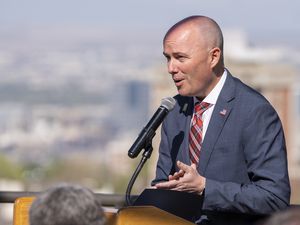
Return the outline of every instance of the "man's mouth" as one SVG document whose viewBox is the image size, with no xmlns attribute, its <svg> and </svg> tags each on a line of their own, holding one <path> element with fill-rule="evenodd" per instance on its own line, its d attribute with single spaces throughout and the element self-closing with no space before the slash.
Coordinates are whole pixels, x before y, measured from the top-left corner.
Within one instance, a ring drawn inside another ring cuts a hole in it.
<svg viewBox="0 0 300 225">
<path fill-rule="evenodd" d="M 177 87 L 182 85 L 182 84 L 184 80 L 185 79 L 173 79 L 174 82 Z"/>
</svg>

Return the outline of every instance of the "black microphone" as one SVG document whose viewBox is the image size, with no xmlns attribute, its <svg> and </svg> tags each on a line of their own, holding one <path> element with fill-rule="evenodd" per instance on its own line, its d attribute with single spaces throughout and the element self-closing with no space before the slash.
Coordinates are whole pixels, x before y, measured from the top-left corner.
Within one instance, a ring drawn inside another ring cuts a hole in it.
<svg viewBox="0 0 300 225">
<path fill-rule="evenodd" d="M 140 152 L 143 148 L 145 148 L 147 143 L 154 137 L 156 129 L 157 129 L 164 119 L 169 112 L 170 111 L 174 108 L 176 101 L 175 99 L 171 97 L 167 97 L 162 99 L 160 107 L 157 110 L 148 123 L 142 130 L 128 152 L 128 156 L 131 158 L 135 158 Z"/>
</svg>

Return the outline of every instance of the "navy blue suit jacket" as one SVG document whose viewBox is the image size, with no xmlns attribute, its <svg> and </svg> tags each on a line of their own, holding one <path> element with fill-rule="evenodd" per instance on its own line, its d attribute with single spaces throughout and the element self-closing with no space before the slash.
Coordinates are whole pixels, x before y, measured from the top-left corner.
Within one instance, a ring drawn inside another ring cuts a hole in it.
<svg viewBox="0 0 300 225">
<path fill-rule="evenodd" d="M 203 141 L 197 172 L 206 178 L 206 185 L 201 210 L 248 213 L 253 214 L 267 214 L 288 207 L 290 198 L 290 187 L 287 166 L 286 147 L 282 125 L 278 116 L 274 109 L 263 96 L 228 73 L 225 83 L 217 101 Z M 174 97 L 177 102 L 175 107 L 168 115 L 162 124 L 161 135 L 161 140 L 155 180 L 153 180 L 152 184 L 162 181 L 168 180 L 168 175 L 178 171 L 175 161 L 179 160 L 186 164 L 191 165 L 188 150 L 188 137 L 194 104 L 192 97 L 185 97 L 178 95 Z"/>
</svg>

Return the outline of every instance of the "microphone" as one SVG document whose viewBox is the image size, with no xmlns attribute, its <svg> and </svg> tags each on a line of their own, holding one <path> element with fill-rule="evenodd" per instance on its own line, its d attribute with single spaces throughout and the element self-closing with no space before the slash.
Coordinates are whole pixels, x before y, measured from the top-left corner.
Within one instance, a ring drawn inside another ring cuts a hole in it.
<svg viewBox="0 0 300 225">
<path fill-rule="evenodd" d="M 174 107 L 176 103 L 175 99 L 171 97 L 167 97 L 162 99 L 161 104 L 148 123 L 142 130 L 139 134 L 137 138 L 131 147 L 128 152 L 128 156 L 131 158 L 135 158 L 146 145 L 150 139 L 151 140 L 154 136 L 156 130 L 162 122 L 166 116 Z"/>
</svg>

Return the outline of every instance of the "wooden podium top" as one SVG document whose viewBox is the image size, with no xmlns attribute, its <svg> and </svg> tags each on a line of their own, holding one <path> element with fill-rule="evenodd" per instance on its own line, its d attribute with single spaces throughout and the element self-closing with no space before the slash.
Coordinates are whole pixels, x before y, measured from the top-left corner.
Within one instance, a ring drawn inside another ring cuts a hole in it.
<svg viewBox="0 0 300 225">
<path fill-rule="evenodd" d="M 130 206 L 132 207 L 127 207 L 122 209 L 118 212 L 117 219 L 117 225 L 171 225 L 192 225 L 195 223 L 192 223 L 182 218 L 157 208 L 153 206 Z"/>
</svg>

